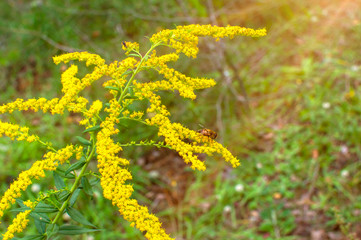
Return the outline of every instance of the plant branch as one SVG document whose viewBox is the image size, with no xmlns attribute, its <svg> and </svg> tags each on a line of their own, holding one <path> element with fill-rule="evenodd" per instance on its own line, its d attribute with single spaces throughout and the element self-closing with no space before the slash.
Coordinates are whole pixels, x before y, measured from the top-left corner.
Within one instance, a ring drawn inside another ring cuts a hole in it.
<svg viewBox="0 0 361 240">
<path fill-rule="evenodd" d="M 56 216 L 52 222 L 52 224 L 55 224 L 59 219 L 62 214 L 68 205 L 68 201 L 69 202 L 72 195 L 76 189 L 77 189 L 81 179 L 83 176 L 88 165 L 89 165 L 90 161 L 93 157 L 94 156 L 96 147 L 95 146 L 95 139 L 94 141 L 95 136 L 93 132 L 91 135 L 92 144 L 92 149 L 86 160 L 86 162 L 82 168 L 80 173 L 76 178 L 71 189 L 70 190 L 70 194 L 66 200 L 63 203 Z"/>
</svg>

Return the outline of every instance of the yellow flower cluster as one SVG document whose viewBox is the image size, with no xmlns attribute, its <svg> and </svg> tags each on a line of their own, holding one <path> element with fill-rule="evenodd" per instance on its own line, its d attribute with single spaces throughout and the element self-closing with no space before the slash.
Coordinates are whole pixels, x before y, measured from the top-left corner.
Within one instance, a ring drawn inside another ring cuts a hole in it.
<svg viewBox="0 0 361 240">
<path fill-rule="evenodd" d="M 178 60 L 178 55 L 174 53 L 164 55 L 157 58 L 155 51 L 151 58 L 146 61 L 145 65 L 154 69 L 164 76 L 167 80 L 151 82 L 137 85 L 138 88 L 144 90 L 156 91 L 163 90 L 178 90 L 181 96 L 186 98 L 195 99 L 196 95 L 194 94 L 194 90 L 198 89 L 202 89 L 211 87 L 215 85 L 215 81 L 212 79 L 200 78 L 196 78 L 188 77 L 172 68 L 169 68 L 166 63 L 172 61 Z"/>
<path fill-rule="evenodd" d="M 91 82 L 101 77 L 106 72 L 107 68 L 104 68 L 104 61 L 98 55 L 75 53 L 53 59 L 57 62 L 77 59 L 81 61 L 86 61 L 87 65 L 95 64 L 97 67 L 93 73 L 87 75 L 81 80 L 75 77 L 78 70 L 77 66 L 71 66 L 68 70 L 63 73 L 62 78 L 63 90 L 64 95 L 60 100 L 56 98 L 49 100 L 44 98 L 24 100 L 19 98 L 13 102 L 0 106 L 0 113 L 11 113 L 15 110 L 23 111 L 30 110 L 36 112 L 40 110 L 44 112 L 50 111 L 52 114 L 57 113 L 62 114 L 65 107 L 72 111 L 79 112 L 84 110 L 89 100 L 77 96 L 80 91 L 91 84 Z M 76 147 L 70 145 L 55 152 L 49 152 L 45 154 L 43 160 L 35 162 L 30 169 L 22 172 L 17 179 L 13 182 L 0 200 L 0 217 L 2 217 L 5 210 L 15 203 L 15 199 L 21 196 L 21 192 L 25 190 L 32 182 L 33 179 L 38 179 L 45 176 L 45 170 L 54 171 L 58 165 L 62 164 L 70 158 L 75 152 L 77 160 L 81 158 L 82 152 L 82 147 Z M 15 124 L 0 122 L 0 136 L 4 135 L 17 140 L 25 140 L 29 142 L 38 141 L 39 137 L 35 135 L 29 135 L 29 128 L 25 127 L 21 127 Z M 26 226 L 25 216 L 29 212 L 24 212 L 19 214 L 4 236 L 4 239 L 9 239 L 13 237 L 13 233 L 20 232 Z M 103 104 L 99 101 L 95 101 L 89 110 L 85 111 L 85 115 L 89 117 L 100 111 Z M 19 221 L 23 222 L 25 225 L 18 225 Z"/>
<path fill-rule="evenodd" d="M 49 101 L 47 99 L 43 98 L 38 98 L 40 99 L 30 99 L 26 101 L 22 99 L 17 99 L 13 102 L 0 106 L 0 112 L 1 114 L 6 113 L 6 112 L 11 113 L 15 110 L 24 111 L 31 110 L 35 112 L 39 111 L 39 109 L 41 109 L 45 112 L 46 112 L 59 102 L 58 101 L 57 97 Z"/>
<path fill-rule="evenodd" d="M 75 77 L 79 69 L 75 66 L 72 66 L 65 71 L 62 75 L 62 82 L 64 95 L 52 113 L 57 113 L 62 114 L 64 107 L 67 106 L 68 110 L 75 112 L 80 112 L 84 110 L 88 100 L 82 97 L 77 97 L 78 93 L 86 87 L 91 85 L 95 81 L 99 79 L 103 76 L 107 74 L 108 68 L 109 67 L 105 64 L 105 60 L 99 56 L 95 54 L 91 54 L 86 52 L 73 52 L 75 53 L 70 53 L 59 56 L 53 58 L 54 63 L 58 64 L 62 62 L 66 63 L 72 60 L 85 61 L 87 66 L 95 65 L 94 69 L 91 74 L 86 74 L 81 80 Z"/>
<path fill-rule="evenodd" d="M 123 117 L 134 119 L 142 119 L 143 115 L 144 117 L 144 112 L 140 111 L 137 111 L 131 112 L 127 109 L 122 112 Z"/>
<path fill-rule="evenodd" d="M 28 217 L 31 212 L 36 206 L 39 203 L 36 201 L 33 202 L 29 200 L 25 201 L 24 200 L 23 204 L 28 207 L 32 209 L 30 210 L 26 210 L 23 212 L 19 213 L 13 221 L 11 225 L 7 228 L 7 231 L 3 234 L 3 240 L 6 240 L 11 239 L 14 237 L 14 233 L 18 232 L 19 233 L 23 231 L 26 227 L 29 221 Z"/>
<path fill-rule="evenodd" d="M 70 145 L 55 152 L 49 152 L 44 155 L 44 159 L 35 162 L 30 169 L 22 172 L 17 179 L 13 182 L 0 200 L 0 218 L 4 215 L 4 210 L 8 209 L 11 205 L 15 203 L 15 199 L 21 196 L 21 191 L 23 191 L 32 183 L 32 179 L 38 179 L 45 176 L 45 170 L 54 171 L 59 164 L 63 164 L 67 160 L 75 153 L 80 151 L 81 153 L 82 147 L 75 147 L 72 145 Z"/>
<path fill-rule="evenodd" d="M 132 57 L 127 57 L 129 58 L 126 58 L 120 62 L 116 61 L 113 62 L 108 65 L 107 74 L 109 76 L 113 79 L 110 80 L 111 82 L 116 81 L 116 82 L 120 79 L 124 79 L 123 74 L 129 69 L 133 69 L 137 63 L 137 61 L 136 59 Z M 118 85 L 118 87 L 122 87 L 124 85 L 122 84 L 120 85 Z M 125 80 L 124 83 L 126 82 Z"/>
<path fill-rule="evenodd" d="M 220 27 L 216 26 L 208 25 L 188 25 L 186 26 L 179 26 L 175 29 L 167 29 L 159 32 L 153 35 L 149 40 L 153 43 L 162 42 L 168 45 L 172 48 L 176 50 L 176 54 L 177 53 L 183 52 L 186 56 L 195 58 L 199 50 L 197 46 L 198 44 L 198 37 L 205 36 L 210 36 L 217 39 L 227 37 L 232 38 L 235 36 L 241 36 L 260 37 L 266 35 L 266 30 L 262 29 L 254 30 L 254 29 L 235 26 Z"/>
<path fill-rule="evenodd" d="M 150 107 L 148 107 L 147 112 L 149 113 L 156 112 L 166 116 L 170 115 L 170 114 L 165 106 L 161 104 L 161 97 L 153 92 L 152 89 L 152 84 L 140 83 L 140 84 L 135 81 L 134 80 L 135 92 L 134 94 L 139 100 L 148 99 L 150 103 Z"/>
<path fill-rule="evenodd" d="M 196 132 L 188 129 L 177 123 L 171 123 L 168 117 L 169 113 L 164 105 L 162 105 L 160 97 L 156 92 L 162 90 L 178 90 L 181 96 L 192 99 L 197 98 L 193 90 L 207 88 L 215 85 L 214 79 L 196 78 L 191 78 L 167 66 L 167 62 L 178 60 L 178 55 L 174 53 L 157 57 L 154 50 L 152 55 L 145 63 L 146 66 L 156 70 L 168 80 L 140 83 L 136 81 L 133 82 L 135 94 L 140 100 L 144 99 L 148 99 L 150 103 L 147 112 L 156 114 L 150 119 L 146 119 L 147 124 L 159 127 L 158 135 L 165 137 L 165 142 L 179 153 L 184 159 L 186 163 L 191 163 L 192 169 L 205 170 L 206 167 L 203 162 L 199 160 L 196 154 L 203 153 L 210 155 L 214 153 L 219 153 L 224 157 L 226 161 L 231 163 L 233 167 L 240 165 L 239 161 L 225 148 L 220 144 L 215 141 Z M 165 30 L 165 32 L 153 35 L 153 42 L 158 41 L 167 41 L 161 37 L 173 38 L 179 40 L 181 36 L 185 38 L 184 43 L 186 48 L 192 41 L 185 37 L 190 34 L 189 38 L 196 37 L 193 42 L 198 42 L 197 36 L 209 35 L 217 38 L 224 36 L 234 36 L 235 34 L 257 36 L 264 34 L 264 29 L 259 31 L 236 27 L 221 28 L 208 25 L 203 28 L 199 28 L 198 25 L 192 25 L 196 28 L 184 28 L 180 27 L 175 30 Z M 185 30 L 186 34 L 182 35 Z"/>
<path fill-rule="evenodd" d="M 97 133 L 96 149 L 97 147 L 98 170 L 102 176 L 101 181 L 101 185 L 103 189 L 103 195 L 107 198 L 111 200 L 113 204 L 117 206 L 125 219 L 133 223 L 136 227 L 142 231 L 147 231 L 146 237 L 150 239 L 170 239 L 161 227 L 159 220 L 153 215 L 148 213 L 148 209 L 138 204 L 136 200 L 130 199 L 133 189 L 131 185 L 124 183 L 128 180 L 132 179 L 130 172 L 126 169 L 119 167 L 130 164 L 128 160 L 118 157 L 117 154 L 123 149 L 112 140 L 111 136 L 119 132 L 114 125 L 119 122 L 118 117 L 122 108 L 120 104 L 113 98 L 110 102 L 110 106 L 103 111 L 110 113 L 100 125 L 102 129 Z M 133 58 L 128 58 L 120 62 L 113 62 L 107 66 L 102 66 L 108 76 L 113 78 L 106 82 L 103 86 L 124 87 L 125 81 L 124 73 L 129 69 L 136 67 L 137 61 Z M 129 117 L 135 118 L 139 118 L 144 114 L 141 112 L 132 112 Z M 87 110 L 84 115 L 89 118 L 98 111 Z M 131 49 L 137 49 L 137 45 L 125 43 Z M 74 60 L 74 56 L 62 59 L 67 59 Z M 100 104 L 93 108 L 99 110 Z M 75 55 L 79 60 L 82 56 Z M 123 115 L 127 114 L 125 109 Z M 55 59 L 57 63 L 60 60 Z M 116 96 L 116 92 L 112 95 Z"/>
<path fill-rule="evenodd" d="M 126 78 L 129 73 L 131 73 L 132 72 L 127 73 L 127 70 L 135 68 L 138 62 L 135 58 L 131 57 L 128 57 L 120 62 L 116 61 L 113 62 L 108 65 L 108 67 L 106 75 L 112 78 L 103 84 L 104 87 L 114 87 L 120 89 L 126 84 L 127 80 Z M 118 91 L 112 90 L 110 90 L 110 93 L 114 96 L 118 95 Z"/>
<path fill-rule="evenodd" d="M 8 228 L 5 234 L 3 234 L 3 236 L 2 240 L 8 240 L 13 238 L 14 237 L 14 233 L 18 232 L 19 233 L 23 231 L 26 227 L 29 221 L 28 216 L 31 212 L 31 210 L 27 210 L 23 212 L 20 212 L 14 219 L 12 223 Z"/>
<path fill-rule="evenodd" d="M 38 203 L 37 201 L 31 202 L 33 201 L 27 200 L 23 202 L 24 205 L 32 209 L 35 208 Z"/>
<path fill-rule="evenodd" d="M 136 112 L 132 112 L 129 116 L 131 118 L 137 119 L 141 119 L 144 115 L 144 112 L 140 111 L 134 111 Z"/>
<path fill-rule="evenodd" d="M 49 111 L 53 114 L 62 114 L 65 106 L 69 110 L 76 112 L 81 112 L 85 107 L 88 102 L 88 100 L 82 97 L 74 97 L 74 95 L 69 97 L 70 94 L 65 94 L 64 97 L 59 100 L 58 98 L 54 98 L 50 100 L 44 98 L 34 99 L 29 99 L 25 101 L 22 99 L 17 99 L 13 102 L 0 106 L 0 114 L 8 112 L 8 113 L 12 113 L 14 110 L 23 111 L 31 110 L 35 112 L 41 110 L 45 113 Z"/>
<path fill-rule="evenodd" d="M 234 168 L 240 165 L 239 160 L 234 157 L 229 151 L 220 144 L 209 137 L 200 135 L 198 132 L 188 129 L 178 123 L 171 123 L 169 119 L 165 115 L 158 114 L 147 121 L 150 125 L 155 125 L 159 127 L 158 136 L 164 136 L 166 144 L 170 146 L 175 150 L 182 156 L 186 163 L 192 163 L 191 168 L 199 170 L 204 171 L 206 168 L 204 164 L 195 154 L 200 153 L 204 153 L 210 155 L 214 153 L 219 153 L 224 157 L 226 161 L 231 163 Z"/>
<path fill-rule="evenodd" d="M 135 52 L 139 52 L 139 44 L 136 42 L 131 42 L 123 41 L 122 44 L 122 49 L 126 51 L 126 54 L 128 54 L 133 51 Z"/>
<path fill-rule="evenodd" d="M 91 118 L 93 121 L 94 125 L 96 123 L 96 119 L 93 119 L 93 118 L 97 116 L 101 110 L 103 106 L 102 102 L 98 100 L 97 100 L 93 102 L 93 103 L 88 110 L 84 111 L 83 113 L 86 118 L 79 122 L 81 123 L 78 124 L 82 125 L 86 125 L 91 123 L 89 121 Z M 88 126 L 90 127 L 92 125 Z"/>
<path fill-rule="evenodd" d="M 54 107 L 51 112 L 54 114 L 54 113 L 63 114 L 64 109 L 67 105 L 70 108 L 76 108 L 76 106 L 74 106 L 70 107 L 70 105 L 74 100 L 79 92 L 83 89 L 80 79 L 76 78 L 75 76 L 78 72 L 78 67 L 74 65 L 73 65 L 67 69 L 62 75 L 61 80 L 63 86 L 62 91 L 64 95 L 60 100 Z M 80 105 L 80 109 L 84 108 L 84 105 Z M 83 102 L 86 106 L 87 102 L 87 101 Z"/>
<path fill-rule="evenodd" d="M 120 105 L 114 98 L 110 102 L 110 107 L 105 109 L 105 111 L 109 112 L 109 116 L 101 124 L 102 130 L 97 135 L 98 170 L 102 176 L 101 183 L 104 197 L 111 200 L 113 205 L 117 206 L 121 214 L 127 221 L 131 222 L 132 226 L 136 226 L 141 231 L 146 231 L 145 236 L 149 239 L 171 239 L 162 228 L 160 223 L 157 217 L 149 213 L 147 208 L 138 204 L 136 200 L 130 199 L 133 189 L 132 185 L 125 184 L 126 181 L 132 179 L 131 173 L 128 170 L 121 167 L 130 164 L 127 160 L 117 156 L 117 153 L 122 150 L 120 146 L 114 143 L 111 137 L 114 134 L 118 133 L 119 130 L 114 128 L 114 124 L 118 122 L 118 117 L 120 113 Z"/>
<path fill-rule="evenodd" d="M 166 63 L 169 62 L 175 62 L 179 59 L 179 55 L 175 53 L 166 54 L 159 56 L 156 55 L 156 50 L 153 50 L 152 54 L 148 60 L 146 61 L 145 65 L 151 67 L 155 67 L 160 66 L 158 67 L 165 66 L 166 66 Z"/>
<path fill-rule="evenodd" d="M 120 131 L 113 126 L 119 122 L 118 116 L 119 116 L 121 108 L 119 103 L 113 98 L 110 102 L 110 107 L 105 109 L 105 111 L 110 113 L 109 116 L 99 125 L 103 128 L 97 135 L 97 140 L 96 144 L 99 163 L 107 164 L 107 161 L 115 162 L 124 165 L 128 165 L 129 161 L 125 159 L 117 157 L 117 155 L 122 149 L 119 144 L 114 143 L 111 136 L 118 133 Z"/>
<path fill-rule="evenodd" d="M 86 66 L 95 65 L 98 67 L 102 66 L 105 64 L 105 60 L 100 57 L 100 56 L 96 54 L 92 54 L 85 52 L 75 52 L 71 53 L 65 54 L 59 56 L 53 57 L 53 60 L 55 64 L 58 64 L 62 62 L 65 63 L 67 63 L 72 60 L 84 61 L 86 62 Z"/>
<path fill-rule="evenodd" d="M 13 141 L 15 139 L 19 141 L 24 140 L 31 142 L 35 141 L 39 139 L 39 137 L 35 135 L 30 135 L 28 134 L 29 128 L 27 127 L 22 127 L 18 126 L 20 125 L 3 122 L 0 119 L 0 137 L 3 135 L 10 137 Z"/>
</svg>

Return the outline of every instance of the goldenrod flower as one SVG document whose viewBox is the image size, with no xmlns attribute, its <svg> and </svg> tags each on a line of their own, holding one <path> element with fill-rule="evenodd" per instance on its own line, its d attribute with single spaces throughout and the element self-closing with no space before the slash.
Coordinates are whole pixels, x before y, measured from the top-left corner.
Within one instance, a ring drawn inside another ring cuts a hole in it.
<svg viewBox="0 0 361 240">
<path fill-rule="evenodd" d="M 19 141 L 24 140 L 31 142 L 35 141 L 39 139 L 39 137 L 35 135 L 30 135 L 28 134 L 29 128 L 25 127 L 21 127 L 18 125 L 17 124 L 5 123 L 0 120 L 0 137 L 3 135 L 7 136 L 13 140 L 15 139 Z"/>
<path fill-rule="evenodd" d="M 176 54 L 177 53 L 183 52 L 186 56 L 195 58 L 199 50 L 197 46 L 198 44 L 198 37 L 205 36 L 211 36 L 217 39 L 227 37 L 232 38 L 235 36 L 241 36 L 260 37 L 266 35 L 266 30 L 262 29 L 254 30 L 254 29 L 235 26 L 220 27 L 216 26 L 208 25 L 188 25 L 186 26 L 179 26 L 175 29 L 169 29 L 161 31 L 153 35 L 150 39 L 151 43 L 163 42 L 176 50 Z"/>
<path fill-rule="evenodd" d="M 143 117 L 144 113 L 145 112 L 138 111 L 136 112 L 134 112 L 129 115 L 130 119 L 131 118 L 139 119 Z"/>
<path fill-rule="evenodd" d="M 53 58 L 55 64 L 64 63 L 76 60 L 85 62 L 87 66 L 94 65 L 93 71 L 81 78 L 77 77 L 78 69 L 77 65 L 72 65 L 61 75 L 62 90 L 63 96 L 59 98 L 47 99 L 43 98 L 23 100 L 18 98 L 13 102 L 0 106 L 0 114 L 26 110 L 49 112 L 53 114 L 63 114 L 66 110 L 77 113 L 82 113 L 83 117 L 79 124 L 89 128 L 100 124 L 99 130 L 91 135 L 92 150 L 85 154 L 82 147 L 70 145 L 60 150 L 54 150 L 48 142 L 46 146 L 54 152 L 47 152 L 41 161 L 36 161 L 29 170 L 23 171 L 11 185 L 0 200 L 0 217 L 32 182 L 33 179 L 38 179 L 45 176 L 45 170 L 53 171 L 75 154 L 78 161 L 84 154 L 88 162 L 96 151 L 103 195 L 119 208 L 119 211 L 124 218 L 141 231 L 146 231 L 145 237 L 152 240 L 165 239 L 172 239 L 165 232 L 158 218 L 149 212 L 147 207 L 139 205 L 137 201 L 130 198 L 134 190 L 130 181 L 133 177 L 127 167 L 130 162 L 119 155 L 123 149 L 121 144 L 114 142 L 113 136 L 119 133 L 117 125 L 121 118 L 132 119 L 159 128 L 158 135 L 163 137 L 166 146 L 178 152 L 185 162 L 190 164 L 191 168 L 203 171 L 206 167 L 204 162 L 197 158 L 197 154 L 204 153 L 210 155 L 219 154 L 234 167 L 240 166 L 239 162 L 229 151 L 216 141 L 195 131 L 173 122 L 169 119 L 170 113 L 163 103 L 158 91 L 177 91 L 182 98 L 196 99 L 196 90 L 212 87 L 217 83 L 212 79 L 190 77 L 168 66 L 167 63 L 178 61 L 180 52 L 194 59 L 199 51 L 198 44 L 199 37 L 210 36 L 218 40 L 224 37 L 245 36 L 258 37 L 266 35 L 265 29 L 257 30 L 234 26 L 221 27 L 208 25 L 190 25 L 180 26 L 172 30 L 165 30 L 153 35 L 150 40 L 153 44 L 150 50 L 143 56 L 139 51 L 139 44 L 134 42 L 123 42 L 122 47 L 130 57 L 107 64 L 104 59 L 97 55 L 84 52 L 69 53 Z M 103 101 L 95 100 L 87 107 L 89 100 L 79 95 L 81 91 L 104 76 L 108 78 L 102 85 L 109 90 L 113 98 L 103 106 Z M 40 141 L 38 136 L 29 134 L 29 128 L 0 121 L 0 136 L 5 135 L 13 140 Z M 15 232 L 20 232 L 25 228 L 30 210 L 18 214 L 3 236 L 3 240 L 12 238 Z M 144 70 L 154 70 L 164 78 L 157 81 L 139 80 L 137 74 Z M 149 105 L 145 112 L 132 110 L 131 104 L 145 99 L 149 101 Z M 175 50 L 175 52 L 158 56 L 155 48 L 160 45 L 167 45 Z M 33 209 L 37 203 L 25 201 L 25 205 Z M 65 201 L 64 206 L 59 213 L 67 206 Z"/>
<path fill-rule="evenodd" d="M 103 66 L 105 62 L 105 60 L 100 57 L 100 56 L 96 54 L 92 54 L 85 52 L 74 52 L 72 53 L 64 54 L 59 56 L 53 57 L 53 60 L 55 64 L 60 64 L 58 63 L 62 62 L 66 63 L 72 60 L 85 61 L 87 66 L 94 65 L 99 66 Z"/>
<path fill-rule="evenodd" d="M 49 152 L 45 154 L 43 160 L 37 161 L 33 164 L 31 168 L 27 170 L 22 172 L 17 179 L 13 182 L 0 200 L 0 217 L 2 217 L 4 213 L 4 210 L 8 209 L 11 205 L 15 203 L 15 199 L 21 196 L 21 192 L 27 189 L 28 186 L 32 184 L 32 179 L 38 179 L 45 176 L 45 170 L 51 171 L 55 171 L 57 166 L 63 164 L 67 160 L 73 155 L 75 151 L 81 150 L 81 148 L 75 148 L 72 144 L 66 147 L 55 152 Z"/>
<path fill-rule="evenodd" d="M 103 106 L 101 101 L 97 100 L 96 101 L 95 100 L 91 106 L 90 106 L 89 110 L 85 111 L 84 113 L 85 117 L 90 118 L 92 118 L 98 114 L 102 108 L 102 106 Z"/>
<path fill-rule="evenodd" d="M 13 221 L 11 225 L 10 225 L 5 233 L 4 235 L 3 233 L 3 239 L 1 240 L 8 240 L 13 238 L 14 237 L 14 233 L 18 232 L 19 233 L 23 231 L 23 229 L 25 229 L 29 221 L 28 216 L 31 212 L 31 210 L 26 210 L 26 211 L 19 213 Z"/>
<path fill-rule="evenodd" d="M 139 50 L 139 44 L 135 42 L 131 42 L 123 41 L 122 44 L 122 49 L 126 51 L 126 54 L 128 54 L 132 51 L 134 51 L 138 52 Z"/>
</svg>

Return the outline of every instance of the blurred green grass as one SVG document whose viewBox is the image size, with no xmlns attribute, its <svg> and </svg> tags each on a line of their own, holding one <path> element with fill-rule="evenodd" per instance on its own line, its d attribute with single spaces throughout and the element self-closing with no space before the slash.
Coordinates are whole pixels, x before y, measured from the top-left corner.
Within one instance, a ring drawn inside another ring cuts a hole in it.
<svg viewBox="0 0 361 240">
<path fill-rule="evenodd" d="M 173 119 L 195 130 L 201 124 L 218 132 L 220 141 L 241 159 L 242 167 L 231 169 L 218 158 L 207 158 L 208 170 L 202 173 L 197 172 L 184 197 L 177 203 L 163 209 L 156 208 L 146 197 L 149 190 L 146 185 L 153 184 L 152 176 L 139 165 L 132 166 L 137 199 L 157 210 L 169 233 L 178 239 L 308 239 L 320 232 L 324 239 L 332 235 L 339 239 L 352 239 L 352 234 L 361 234 L 360 163 L 360 73 L 361 7 L 357 1 L 218 1 L 162 1 L 158 0 L 126 1 L 6 1 L 0 2 L 0 76 L 1 104 L 19 97 L 26 98 L 43 96 L 49 98 L 60 96 L 60 69 L 52 63 L 51 57 L 65 51 L 84 50 L 102 55 L 108 60 L 122 58 L 121 43 L 124 39 L 146 44 L 146 37 L 164 28 L 172 28 L 176 25 L 194 23 L 228 25 L 239 25 L 256 28 L 267 26 L 268 36 L 260 39 L 238 38 L 217 43 L 210 39 L 202 39 L 199 59 L 194 60 L 184 59 L 173 67 L 193 76 L 214 77 L 218 84 L 212 89 L 201 91 L 194 102 L 185 101 L 165 92 L 162 98 L 170 108 Z M 87 218 L 100 228 L 108 230 L 94 234 L 94 239 L 143 239 L 142 234 L 123 221 L 115 209 L 101 197 L 100 187 L 94 200 L 84 196 L 78 206 Z M 55 117 L 50 115 L 22 114 L 15 113 L 13 117 L 5 116 L 1 118 L 31 126 L 35 132 L 61 146 L 74 141 L 81 131 L 73 124 L 75 116 Z M 39 145 L 16 142 L 1 138 L 0 143 L 1 193 L 21 170 L 27 169 L 34 160 L 42 156 L 44 149 Z M 130 124 L 130 132 L 122 131 L 119 142 L 141 133 L 147 134 L 149 138 L 155 137 L 155 131 Z M 124 155 L 135 163 L 152 149 L 126 149 Z M 86 90 L 85 95 L 93 99 L 104 96 L 96 86 Z M 9 212 L 0 226 L 2 232 L 13 215 Z M 178 190 L 157 179 L 167 192 Z M 49 181 L 40 181 L 41 188 L 45 190 Z M 29 188 L 27 196 L 35 195 Z"/>
</svg>

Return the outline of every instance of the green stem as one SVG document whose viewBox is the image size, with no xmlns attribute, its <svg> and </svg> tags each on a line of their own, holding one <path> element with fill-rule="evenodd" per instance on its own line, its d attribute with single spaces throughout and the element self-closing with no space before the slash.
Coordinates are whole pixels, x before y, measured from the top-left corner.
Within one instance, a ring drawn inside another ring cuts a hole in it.
<svg viewBox="0 0 361 240">
<path fill-rule="evenodd" d="M 133 73 L 131 77 L 128 81 L 121 94 L 118 100 L 118 103 L 121 103 L 131 82 L 132 82 L 135 76 L 139 71 L 143 62 L 144 62 L 146 58 L 151 52 L 151 51 L 159 45 L 162 43 L 160 42 L 159 42 L 155 44 L 151 46 L 151 47 L 148 51 L 141 59 L 141 60 L 138 65 L 136 69 Z"/>
<path fill-rule="evenodd" d="M 138 122 L 139 122 L 148 126 L 153 126 L 147 123 L 147 122 L 140 119 L 138 119 L 127 117 L 120 117 L 119 120 L 123 119 L 132 120 Z"/>
<path fill-rule="evenodd" d="M 173 150 L 173 148 L 172 147 L 165 144 L 152 142 L 141 142 L 139 143 L 130 143 L 124 144 L 120 144 L 118 145 L 122 147 L 133 146 L 154 146 L 160 148 L 167 148 Z"/>
<path fill-rule="evenodd" d="M 94 133 L 92 133 L 91 138 L 92 142 L 93 142 L 91 151 L 86 160 L 86 162 L 82 168 L 81 171 L 78 176 L 76 176 L 75 182 L 74 182 L 72 187 L 70 190 L 70 194 L 68 198 L 64 201 L 56 216 L 52 222 L 52 224 L 55 224 L 59 219 L 64 211 L 68 205 L 69 200 L 70 202 L 71 197 L 74 192 L 78 187 L 81 179 L 84 174 L 86 169 L 89 164 L 95 153 L 95 148 L 96 150 L 94 138 L 95 137 Z"/>
<path fill-rule="evenodd" d="M 46 146 L 46 147 L 54 152 L 57 152 L 57 150 L 52 147 L 52 146 L 47 143 L 44 142 L 39 139 L 37 141 L 42 144 Z"/>
</svg>

